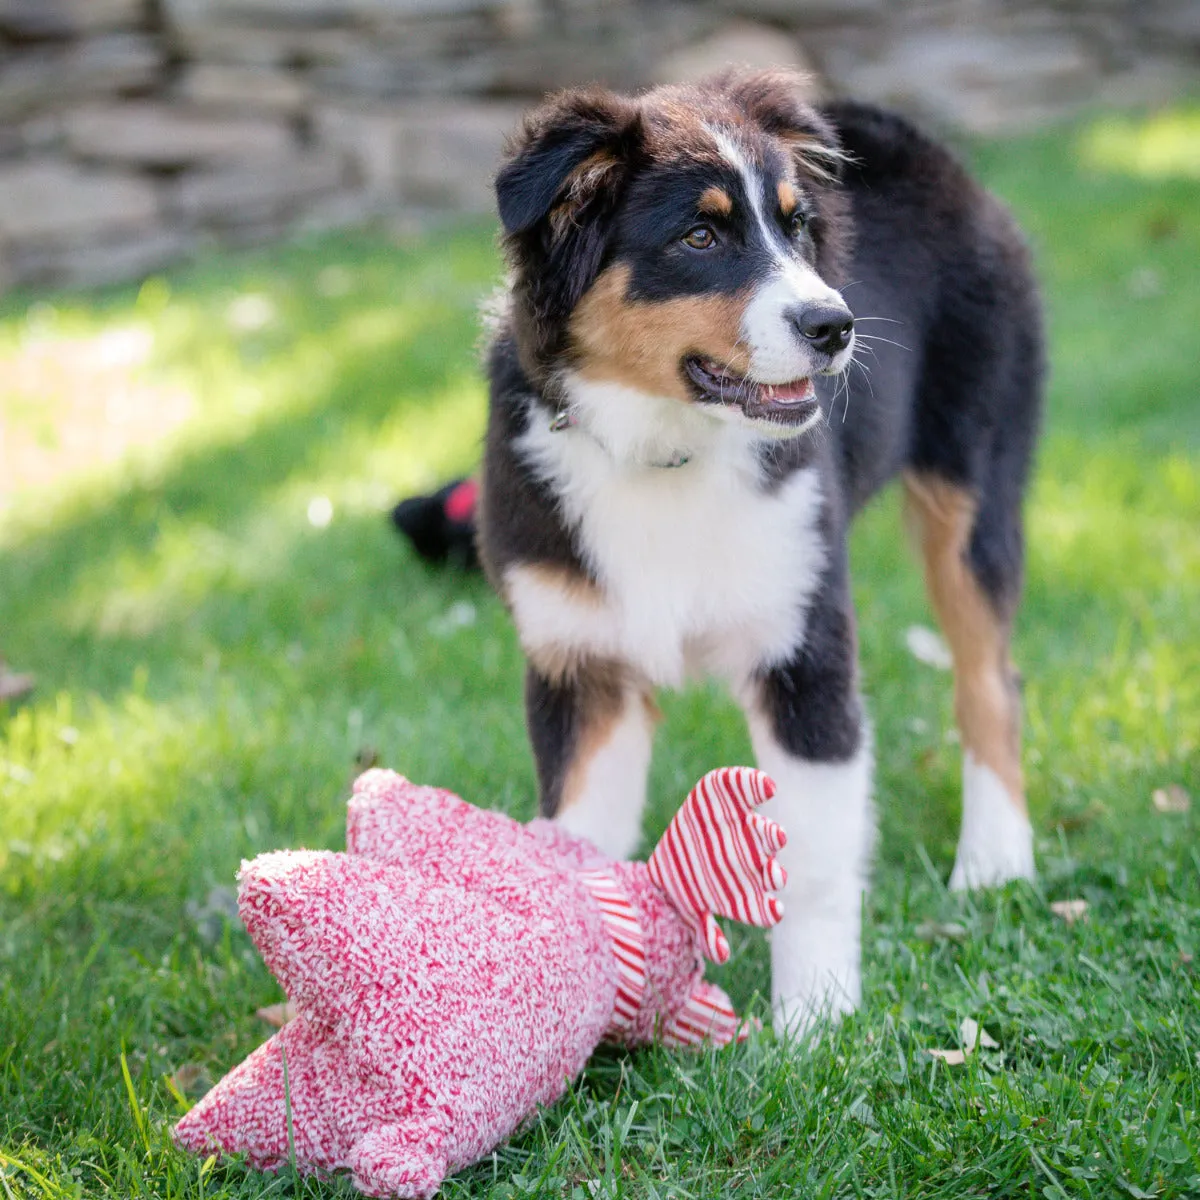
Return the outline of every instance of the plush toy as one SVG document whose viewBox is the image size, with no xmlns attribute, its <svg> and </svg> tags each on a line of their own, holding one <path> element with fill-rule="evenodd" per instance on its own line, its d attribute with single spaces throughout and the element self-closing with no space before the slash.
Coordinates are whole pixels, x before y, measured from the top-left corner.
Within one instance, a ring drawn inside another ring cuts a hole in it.
<svg viewBox="0 0 1200 1200">
<path fill-rule="evenodd" d="M 469 570 L 477 569 L 479 565 L 475 544 L 476 512 L 479 485 L 474 478 L 461 478 L 448 483 L 434 493 L 414 496 L 401 501 L 391 510 L 392 521 L 398 531 L 406 536 L 419 556 L 432 563 L 450 562 Z"/>
<path fill-rule="evenodd" d="M 730 768 L 709 773 L 692 791 L 646 864 L 615 861 L 546 820 L 522 825 L 502 814 L 475 808 L 447 791 L 415 785 L 395 773 L 372 769 L 357 780 L 348 813 L 347 852 L 289 851 L 265 854 L 241 867 L 238 910 L 250 934 L 298 1014 L 207 1094 L 175 1127 L 177 1142 L 197 1152 L 244 1152 L 253 1166 L 271 1170 L 293 1160 L 301 1171 L 323 1173 L 348 1167 L 359 1190 L 373 1196 L 430 1197 L 446 1176 L 483 1157 L 544 1105 L 558 1099 L 600 1041 L 725 1044 L 739 1035 L 738 1023 L 726 994 L 703 980 L 702 954 L 723 962 L 730 950 L 713 914 L 766 927 L 779 921 L 784 873 L 773 856 L 786 841 L 781 828 L 755 810 L 774 790 L 770 779 L 754 769 Z"/>
</svg>

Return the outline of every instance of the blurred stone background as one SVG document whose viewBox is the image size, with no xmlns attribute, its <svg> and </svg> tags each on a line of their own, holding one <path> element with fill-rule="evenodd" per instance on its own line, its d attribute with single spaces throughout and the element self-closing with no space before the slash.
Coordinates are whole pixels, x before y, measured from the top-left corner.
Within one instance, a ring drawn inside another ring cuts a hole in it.
<svg viewBox="0 0 1200 1200">
<path fill-rule="evenodd" d="M 823 90 L 891 103 L 942 129 L 987 134 L 1022 129 L 1067 115 L 1083 105 L 1151 105 L 1195 88 L 1200 62 L 1200 0 L 575 0 L 0 0 L 0 291 L 16 284 L 84 285 L 142 275 L 211 244 L 259 241 L 299 230 L 349 224 L 372 218 L 490 211 L 489 182 L 504 136 L 524 108 L 548 89 L 593 79 L 626 89 L 703 74 L 727 63 L 796 65 L 811 72 Z"/>
</svg>

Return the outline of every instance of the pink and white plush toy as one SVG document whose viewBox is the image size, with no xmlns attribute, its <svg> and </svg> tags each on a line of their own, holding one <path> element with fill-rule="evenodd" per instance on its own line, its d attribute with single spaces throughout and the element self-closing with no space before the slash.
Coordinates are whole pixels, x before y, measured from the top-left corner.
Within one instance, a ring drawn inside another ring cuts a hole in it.
<svg viewBox="0 0 1200 1200">
<path fill-rule="evenodd" d="M 430 1197 L 447 1176 L 484 1156 L 544 1105 L 558 1099 L 600 1041 L 726 1044 L 738 1035 L 738 1022 L 726 994 L 703 980 L 702 954 L 723 962 L 730 950 L 713 914 L 761 926 L 775 925 L 782 913 L 774 894 L 786 881 L 774 855 L 786 842 L 781 828 L 754 810 L 774 792 L 770 779 L 754 769 L 732 768 L 711 772 L 694 788 L 646 864 L 618 862 L 545 820 L 522 825 L 500 813 L 477 809 L 445 790 L 418 786 L 390 771 L 370 770 L 356 782 L 348 813 L 348 853 L 282 850 L 242 864 L 238 907 L 250 935 L 293 1003 L 298 1015 L 219 1083 L 175 1127 L 178 1144 L 199 1152 L 244 1152 L 255 1167 L 271 1170 L 292 1160 L 305 1173 L 350 1169 L 356 1187 L 373 1196 Z"/>
</svg>

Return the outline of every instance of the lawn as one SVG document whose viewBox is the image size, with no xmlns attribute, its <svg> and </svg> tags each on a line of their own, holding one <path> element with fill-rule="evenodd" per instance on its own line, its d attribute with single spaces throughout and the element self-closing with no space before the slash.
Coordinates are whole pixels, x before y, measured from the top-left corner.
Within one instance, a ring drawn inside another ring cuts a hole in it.
<svg viewBox="0 0 1200 1200">
<path fill-rule="evenodd" d="M 186 1104 L 269 1033 L 254 1011 L 281 995 L 228 909 L 239 859 L 273 847 L 343 845 L 344 798 L 359 763 L 376 760 L 526 818 L 533 813 L 534 772 L 522 729 L 520 656 L 507 617 L 480 579 L 426 568 L 395 538 L 383 516 L 391 500 L 473 466 L 484 418 L 475 308 L 499 274 L 490 228 L 474 226 L 407 243 L 381 234 L 336 235 L 204 264 L 96 296 L 10 297 L 0 316 L 0 652 L 40 680 L 32 700 L 0 711 L 0 1197 L 351 1195 L 350 1185 L 267 1176 L 178 1154 L 166 1132 Z M 1046 286 L 1054 358 L 1046 436 L 1029 506 L 1030 564 L 1017 648 L 1025 679 L 1028 783 L 1041 867 L 1039 883 L 963 899 L 944 891 L 956 833 L 959 751 L 951 722 L 949 677 L 908 653 L 906 630 L 931 622 L 892 494 L 863 516 L 852 544 L 865 679 L 876 729 L 882 843 L 866 923 L 864 1008 L 805 1053 L 763 1035 L 722 1052 L 599 1054 L 569 1097 L 493 1158 L 449 1182 L 446 1197 L 1179 1197 L 1200 1195 L 1200 870 L 1196 812 L 1200 780 L 1200 110 L 1185 108 L 1149 124 L 1114 121 L 967 149 L 983 175 L 1015 207 L 1034 242 Z M 645 834 L 649 846 L 696 775 L 749 754 L 737 712 L 715 690 L 667 698 Z M 768 966 L 762 934 L 744 932 L 717 978 L 746 1010 L 762 1013 Z M 955 1067 L 927 1053 L 958 1046 L 963 1018 L 974 1018 L 998 1044 Z M 1070 924 L 1050 904 L 1083 900 L 1087 914 Z"/>
</svg>

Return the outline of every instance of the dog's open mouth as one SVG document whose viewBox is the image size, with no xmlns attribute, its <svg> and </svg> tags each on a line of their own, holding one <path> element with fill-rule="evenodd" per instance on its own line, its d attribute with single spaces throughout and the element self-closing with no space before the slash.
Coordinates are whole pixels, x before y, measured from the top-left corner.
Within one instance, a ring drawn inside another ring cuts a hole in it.
<svg viewBox="0 0 1200 1200">
<path fill-rule="evenodd" d="M 738 406 L 749 418 L 769 420 L 780 424 L 799 425 L 810 421 L 817 409 L 817 398 L 811 379 L 806 377 L 783 383 L 767 384 L 752 380 L 709 358 L 689 355 L 684 361 L 685 372 L 697 390 L 699 399 L 704 402 Z"/>
</svg>

